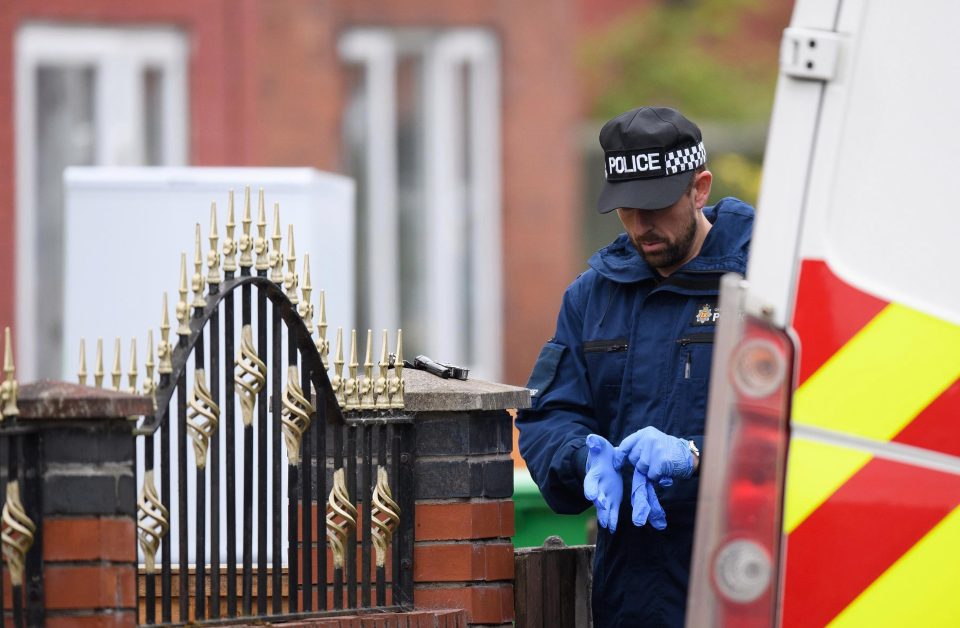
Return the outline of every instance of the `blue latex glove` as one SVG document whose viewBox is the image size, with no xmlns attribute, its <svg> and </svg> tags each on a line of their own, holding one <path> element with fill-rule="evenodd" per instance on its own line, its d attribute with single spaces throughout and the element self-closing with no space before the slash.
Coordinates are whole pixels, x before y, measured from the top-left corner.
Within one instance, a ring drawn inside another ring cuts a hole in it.
<svg viewBox="0 0 960 628">
<path fill-rule="evenodd" d="M 604 438 L 595 434 L 589 434 L 586 439 L 586 445 L 588 452 L 586 464 L 586 474 L 584 480 L 584 496 L 593 502 L 596 508 L 598 524 L 612 532 L 616 531 L 620 506 L 623 495 L 623 482 L 620 472 L 624 455 L 615 448 Z"/>
<path fill-rule="evenodd" d="M 635 467 L 633 478 L 633 482 L 631 494 L 632 520 L 635 526 L 642 526 L 649 522 L 654 529 L 662 530 L 667 527 L 666 516 L 656 494 L 653 482 L 648 480 L 644 474 Z"/>
<path fill-rule="evenodd" d="M 659 482 L 661 486 L 671 486 L 674 478 L 687 479 L 691 477 L 694 467 L 694 460 L 688 441 L 665 434 L 653 427 L 648 426 L 624 438 L 617 448 L 618 452 L 626 456 L 634 466 L 636 471 L 643 474 L 651 481 Z"/>
<path fill-rule="evenodd" d="M 656 494 L 654 482 L 658 482 L 662 486 L 671 486 L 674 478 L 688 479 L 692 474 L 694 461 L 687 441 L 665 434 L 655 428 L 648 426 L 626 437 L 617 448 L 618 452 L 626 456 L 635 467 L 631 494 L 632 514 L 633 523 L 639 527 L 648 522 L 658 531 L 666 528 L 666 516 Z"/>
</svg>

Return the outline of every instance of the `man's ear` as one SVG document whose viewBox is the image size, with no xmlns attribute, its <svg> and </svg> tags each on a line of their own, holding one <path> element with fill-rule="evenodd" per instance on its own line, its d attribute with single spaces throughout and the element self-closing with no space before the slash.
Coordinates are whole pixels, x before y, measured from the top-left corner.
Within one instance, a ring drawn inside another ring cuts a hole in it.
<svg viewBox="0 0 960 628">
<path fill-rule="evenodd" d="M 710 194 L 712 183 L 712 174 L 709 170 L 705 170 L 695 176 L 694 182 L 695 196 L 695 205 L 698 209 L 702 209 L 706 204 Z"/>
</svg>

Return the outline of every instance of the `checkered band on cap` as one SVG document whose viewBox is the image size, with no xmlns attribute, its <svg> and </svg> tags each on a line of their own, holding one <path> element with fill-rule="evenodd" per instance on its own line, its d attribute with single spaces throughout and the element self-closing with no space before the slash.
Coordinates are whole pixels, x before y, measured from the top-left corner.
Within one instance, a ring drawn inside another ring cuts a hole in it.
<svg viewBox="0 0 960 628">
<path fill-rule="evenodd" d="M 673 151 L 666 152 L 665 165 L 667 176 L 696 169 L 706 163 L 706 155 L 703 142 L 693 146 Z"/>
</svg>

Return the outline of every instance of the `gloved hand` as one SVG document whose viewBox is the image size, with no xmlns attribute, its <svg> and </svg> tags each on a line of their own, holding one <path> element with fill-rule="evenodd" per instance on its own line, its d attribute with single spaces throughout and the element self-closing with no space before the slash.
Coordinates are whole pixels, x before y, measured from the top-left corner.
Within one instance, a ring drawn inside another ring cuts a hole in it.
<svg viewBox="0 0 960 628">
<path fill-rule="evenodd" d="M 645 525 L 648 521 L 654 529 L 662 530 L 667 527 L 666 516 L 656 494 L 653 482 L 648 480 L 646 475 L 636 467 L 634 471 L 631 495 L 632 515 L 632 522 L 639 527 Z"/>
<path fill-rule="evenodd" d="M 595 434 L 589 434 L 586 439 L 586 446 L 588 450 L 584 483 L 584 496 L 593 502 L 597 510 L 598 523 L 612 533 L 616 531 L 620 506 L 623 495 L 623 483 L 620 473 L 624 454 L 619 452 L 604 438 Z"/>
<path fill-rule="evenodd" d="M 660 530 L 665 529 L 667 524 L 665 512 L 659 502 L 653 482 L 659 482 L 661 486 L 671 486 L 674 478 L 686 479 L 692 476 L 694 461 L 687 441 L 665 434 L 655 428 L 648 426 L 626 437 L 616 449 L 621 454 L 625 455 L 635 467 L 631 494 L 632 514 L 633 523 L 638 526 L 643 526 L 648 520 L 654 528 Z"/>
<path fill-rule="evenodd" d="M 642 473 L 650 480 L 659 482 L 661 486 L 671 486 L 674 478 L 687 479 L 693 474 L 694 462 L 688 441 L 665 434 L 649 425 L 624 438 L 616 450 L 626 456 L 635 467 L 636 472 Z"/>
</svg>

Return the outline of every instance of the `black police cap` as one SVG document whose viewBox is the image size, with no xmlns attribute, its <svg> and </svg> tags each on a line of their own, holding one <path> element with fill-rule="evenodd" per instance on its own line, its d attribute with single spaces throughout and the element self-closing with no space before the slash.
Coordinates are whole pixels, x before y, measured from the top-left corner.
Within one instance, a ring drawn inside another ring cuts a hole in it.
<svg viewBox="0 0 960 628">
<path fill-rule="evenodd" d="M 604 167 L 606 182 L 599 198 L 597 208 L 600 213 L 607 213 L 617 208 L 660 209 L 674 204 L 688 187 L 695 169 L 707 163 L 700 128 L 674 109 L 665 107 L 641 107 L 623 113 L 606 123 L 601 130 L 599 140 L 604 152 Z"/>
</svg>

